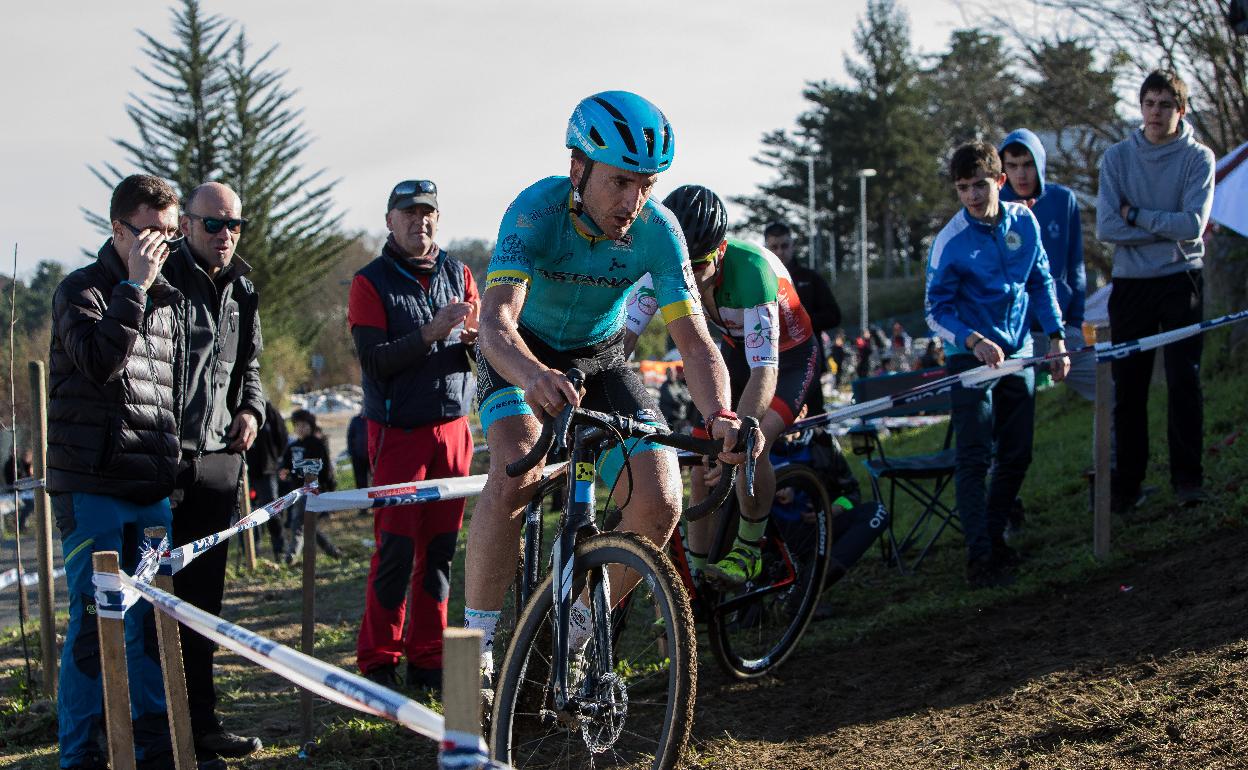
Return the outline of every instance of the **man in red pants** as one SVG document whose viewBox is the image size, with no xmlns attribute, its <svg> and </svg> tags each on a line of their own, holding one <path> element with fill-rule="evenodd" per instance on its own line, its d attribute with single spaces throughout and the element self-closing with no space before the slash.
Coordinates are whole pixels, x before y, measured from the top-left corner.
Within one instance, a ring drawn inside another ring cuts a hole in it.
<svg viewBox="0 0 1248 770">
<path fill-rule="evenodd" d="M 375 485 L 467 475 L 472 455 L 472 440 L 466 417 L 475 396 L 475 382 L 469 363 L 471 345 L 475 342 L 478 292 L 469 268 L 438 247 L 434 240 L 439 214 L 435 184 L 426 180 L 401 181 L 390 194 L 386 218 L 390 234 L 379 256 L 355 274 L 350 293 L 348 318 L 362 371 L 369 454 Z M 450 567 L 464 511 L 463 499 L 377 509 L 374 527 L 377 548 L 371 560 L 364 613 L 357 648 L 357 662 L 364 676 L 388 686 L 398 685 L 398 659 L 407 656 L 407 684 L 440 689 L 442 674 L 442 634 L 445 629 Z M 410 611 L 406 600 L 410 584 Z"/>
</svg>

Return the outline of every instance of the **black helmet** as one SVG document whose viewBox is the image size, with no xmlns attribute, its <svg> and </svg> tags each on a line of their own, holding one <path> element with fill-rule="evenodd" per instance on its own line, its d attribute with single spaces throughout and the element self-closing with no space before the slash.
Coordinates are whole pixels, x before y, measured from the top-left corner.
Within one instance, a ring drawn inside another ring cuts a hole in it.
<svg viewBox="0 0 1248 770">
<path fill-rule="evenodd" d="M 687 243 L 690 257 L 696 259 L 711 252 L 724 240 L 727 228 L 726 210 L 720 198 L 708 188 L 697 185 L 684 185 L 672 191 L 663 201 L 663 205 L 674 213 L 681 226 Z"/>
</svg>

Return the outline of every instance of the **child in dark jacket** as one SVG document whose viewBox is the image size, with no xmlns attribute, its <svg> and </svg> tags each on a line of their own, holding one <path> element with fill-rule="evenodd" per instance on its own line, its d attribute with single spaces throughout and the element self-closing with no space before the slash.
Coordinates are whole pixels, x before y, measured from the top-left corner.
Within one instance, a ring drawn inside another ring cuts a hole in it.
<svg viewBox="0 0 1248 770">
<path fill-rule="evenodd" d="M 315 415 L 307 410 L 300 409 L 294 411 L 291 416 L 295 440 L 288 446 L 282 460 L 278 479 L 284 482 L 283 493 L 297 487 L 298 479 L 292 469 L 293 463 L 301 461 L 314 460 L 322 461 L 317 483 L 321 492 L 336 491 L 336 479 L 333 461 L 330 455 L 327 440 L 317 425 Z M 303 549 L 303 521 L 301 511 L 292 507 L 289 525 L 291 533 L 284 559 L 287 564 L 293 563 Z M 342 552 L 319 527 L 316 539 L 323 552 L 332 558 L 341 558 Z M 328 514 L 321 514 L 322 519 Z"/>
</svg>

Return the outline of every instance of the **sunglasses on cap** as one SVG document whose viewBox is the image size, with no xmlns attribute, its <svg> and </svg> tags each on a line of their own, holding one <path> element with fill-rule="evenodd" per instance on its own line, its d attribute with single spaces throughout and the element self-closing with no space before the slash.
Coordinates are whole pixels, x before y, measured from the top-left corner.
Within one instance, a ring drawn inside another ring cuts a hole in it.
<svg viewBox="0 0 1248 770">
<path fill-rule="evenodd" d="M 407 196 L 418 194 L 431 194 L 436 195 L 437 191 L 437 187 L 432 181 L 426 180 L 409 180 L 401 182 L 395 186 L 390 197 Z"/>
<path fill-rule="evenodd" d="M 174 230 L 172 236 L 168 233 L 161 233 L 165 238 L 165 245 L 171 248 L 177 247 L 182 241 L 184 237 L 180 230 Z M 156 231 L 156 228 L 149 227 L 141 229 L 136 227 L 125 220 L 116 220 L 130 231 L 133 236 L 140 237 L 142 233 L 148 230 Z"/>
<path fill-rule="evenodd" d="M 210 234 L 217 234 L 224 228 L 228 228 L 231 233 L 241 235 L 247 223 L 246 219 L 238 218 L 226 219 L 220 218 L 206 217 L 189 213 L 185 214 L 190 218 L 198 220 L 202 222 L 205 230 Z"/>
</svg>

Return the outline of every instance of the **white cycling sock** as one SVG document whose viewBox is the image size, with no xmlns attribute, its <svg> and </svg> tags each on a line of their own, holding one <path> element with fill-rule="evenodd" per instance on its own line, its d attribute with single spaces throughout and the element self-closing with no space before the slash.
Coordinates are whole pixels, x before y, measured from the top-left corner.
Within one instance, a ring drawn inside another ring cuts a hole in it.
<svg viewBox="0 0 1248 770">
<path fill-rule="evenodd" d="M 480 665 L 482 669 L 492 674 L 494 669 L 492 656 L 496 628 L 501 615 L 501 611 L 488 611 L 476 610 L 466 607 L 464 613 L 464 627 L 468 629 L 474 629 L 482 631 L 482 638 L 480 652 Z"/>
</svg>

